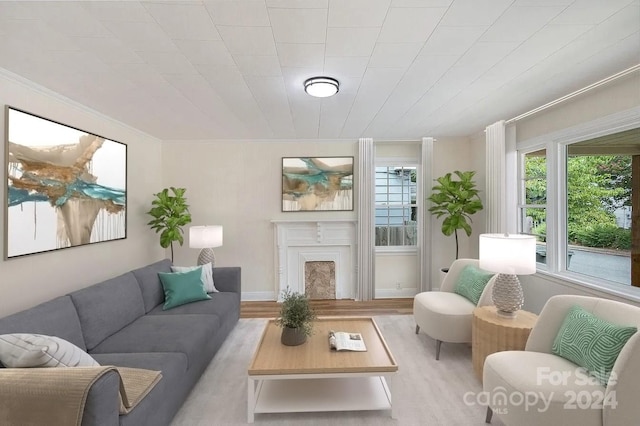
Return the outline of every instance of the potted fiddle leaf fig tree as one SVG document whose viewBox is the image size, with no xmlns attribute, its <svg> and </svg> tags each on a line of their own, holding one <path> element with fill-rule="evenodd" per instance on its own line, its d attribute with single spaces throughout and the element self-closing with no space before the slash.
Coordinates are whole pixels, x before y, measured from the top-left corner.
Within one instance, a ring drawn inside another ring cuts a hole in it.
<svg viewBox="0 0 640 426">
<path fill-rule="evenodd" d="M 472 228 L 470 224 L 472 215 L 483 209 L 483 205 L 479 195 L 479 191 L 473 178 L 476 171 L 467 171 L 463 172 L 455 170 L 453 173 L 457 178 L 453 177 L 452 173 L 449 173 L 436 179 L 438 184 L 432 187 L 432 194 L 427 199 L 433 203 L 429 211 L 438 218 L 445 216 L 441 228 L 443 235 L 448 236 L 455 235 L 456 249 L 456 254 L 455 259 L 458 259 L 459 251 L 458 230 L 464 230 L 467 236 L 471 236 Z M 443 267 L 443 272 L 446 272 Z"/>
<path fill-rule="evenodd" d="M 312 335 L 313 331 L 313 322 L 316 318 L 315 312 L 310 305 L 309 299 L 303 294 L 292 291 L 287 287 L 282 294 L 282 303 L 279 316 L 276 320 L 276 325 L 282 327 L 281 343 L 288 346 L 296 346 L 304 343 L 308 336 Z"/>
<path fill-rule="evenodd" d="M 146 213 L 154 218 L 148 223 L 155 232 L 160 234 L 160 245 L 164 248 L 171 247 L 171 257 L 172 263 L 174 257 L 173 242 L 176 241 L 182 246 L 184 242 L 183 231 L 182 227 L 191 222 L 191 217 L 185 196 L 186 188 L 179 188 L 171 187 L 169 188 L 164 188 L 161 192 L 154 194 L 155 198 L 152 202 L 152 208 Z"/>
</svg>

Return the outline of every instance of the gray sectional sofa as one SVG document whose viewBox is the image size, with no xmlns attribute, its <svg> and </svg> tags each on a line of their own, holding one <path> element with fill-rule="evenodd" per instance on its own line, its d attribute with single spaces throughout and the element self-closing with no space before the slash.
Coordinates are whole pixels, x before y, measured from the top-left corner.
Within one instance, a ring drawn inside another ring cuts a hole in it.
<svg viewBox="0 0 640 426">
<path fill-rule="evenodd" d="M 164 292 L 157 272 L 171 272 L 171 262 L 165 259 L 6 317 L 0 319 L 0 334 L 17 333 L 32 333 L 56 336 L 65 339 L 86 351 L 100 364 L 162 371 L 162 379 L 142 401 L 128 414 L 119 416 L 119 378 L 115 372 L 103 376 L 92 386 L 88 395 L 82 422 L 82 426 L 148 425 L 153 426 L 168 425 L 238 320 L 240 313 L 241 272 L 239 267 L 213 267 L 214 283 L 219 292 L 210 294 L 211 299 L 186 304 L 163 312 Z"/>
</svg>

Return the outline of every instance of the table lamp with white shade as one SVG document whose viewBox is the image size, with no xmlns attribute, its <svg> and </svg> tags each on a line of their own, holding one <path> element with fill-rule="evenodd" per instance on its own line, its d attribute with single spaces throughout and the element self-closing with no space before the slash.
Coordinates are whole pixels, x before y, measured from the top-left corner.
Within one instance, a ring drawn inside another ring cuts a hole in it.
<svg viewBox="0 0 640 426">
<path fill-rule="evenodd" d="M 492 292 L 492 298 L 497 310 L 498 315 L 509 318 L 515 318 L 517 311 L 521 309 L 524 301 L 523 291 L 519 281 L 517 275 L 527 275 L 536 273 L 536 240 L 534 236 L 519 234 L 481 234 L 479 238 L 479 265 L 480 269 L 499 274 L 494 284 Z"/>
<path fill-rule="evenodd" d="M 213 267 L 215 264 L 215 257 L 213 248 L 222 246 L 223 242 L 223 226 L 192 226 L 189 230 L 189 248 L 201 248 L 198 258 L 198 265 L 203 265 L 209 263 L 211 263 Z"/>
</svg>

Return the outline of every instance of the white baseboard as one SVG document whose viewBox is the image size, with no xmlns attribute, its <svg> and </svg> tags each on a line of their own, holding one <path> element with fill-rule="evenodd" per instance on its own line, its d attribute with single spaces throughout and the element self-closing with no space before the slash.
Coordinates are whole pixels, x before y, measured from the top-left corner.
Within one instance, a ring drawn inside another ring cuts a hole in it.
<svg viewBox="0 0 640 426">
<path fill-rule="evenodd" d="M 375 289 L 375 298 L 413 298 L 418 292 L 416 288 L 404 288 L 402 289 Z M 272 291 L 267 291 L 265 292 L 242 292 L 241 297 L 242 301 L 277 301 L 276 293 Z"/>
</svg>

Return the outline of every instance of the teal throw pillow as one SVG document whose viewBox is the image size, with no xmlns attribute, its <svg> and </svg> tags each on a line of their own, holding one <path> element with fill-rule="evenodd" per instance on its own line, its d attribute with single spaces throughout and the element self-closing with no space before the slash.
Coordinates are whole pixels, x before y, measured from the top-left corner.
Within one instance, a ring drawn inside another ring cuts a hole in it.
<svg viewBox="0 0 640 426">
<path fill-rule="evenodd" d="M 623 326 L 614 324 L 595 316 L 581 307 L 576 305 L 569 310 L 552 345 L 552 353 L 567 359 L 584 368 L 604 386 L 606 386 L 614 364 L 620 352 L 628 340 L 638 329 L 634 326 Z"/>
<path fill-rule="evenodd" d="M 201 279 L 202 273 L 201 268 L 197 268 L 191 271 L 170 273 L 158 272 L 164 290 L 165 298 L 165 302 L 163 306 L 163 310 L 167 310 L 181 305 L 197 301 L 209 299 L 212 298 L 206 293 Z"/>
<path fill-rule="evenodd" d="M 484 289 L 489 281 L 494 275 L 494 274 L 480 269 L 472 265 L 466 265 L 461 271 L 457 281 L 454 287 L 454 292 L 466 298 L 474 304 L 477 305 Z"/>
</svg>

